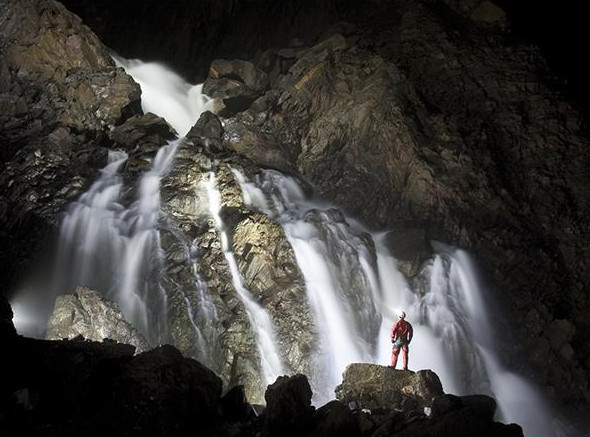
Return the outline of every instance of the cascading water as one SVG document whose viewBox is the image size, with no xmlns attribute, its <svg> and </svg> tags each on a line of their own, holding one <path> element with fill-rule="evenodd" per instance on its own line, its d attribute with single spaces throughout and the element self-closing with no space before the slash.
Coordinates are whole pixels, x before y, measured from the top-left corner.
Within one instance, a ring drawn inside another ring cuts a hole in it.
<svg viewBox="0 0 590 437">
<path fill-rule="evenodd" d="M 385 309 L 379 358 L 380 362 L 387 362 L 390 355 L 390 345 L 384 335 L 395 318 L 394 310 L 401 307 L 408 308 L 408 318 L 414 321 L 415 332 L 412 344 L 410 361 L 413 368 L 428 368 L 434 370 L 441 378 L 445 392 L 461 395 L 480 393 L 492 395 L 498 402 L 498 420 L 521 424 L 526 436 L 554 437 L 560 435 L 557 424 L 552 421 L 554 414 L 543 394 L 527 379 L 504 368 L 500 363 L 494 337 L 501 334 L 491 323 L 474 264 L 466 252 L 434 242 L 433 246 L 437 253 L 426 272 L 429 278 L 430 287 L 423 296 L 417 296 L 405 289 L 401 295 L 395 296 L 395 290 L 388 291 L 387 284 L 382 281 L 383 298 L 381 308 Z M 384 243 L 384 233 L 375 237 L 381 272 L 390 270 L 395 263 Z"/>
<path fill-rule="evenodd" d="M 363 240 L 349 227 L 335 211 L 321 210 L 319 205 L 308 203 L 299 185 L 293 180 L 273 171 L 264 171 L 257 184 L 251 183 L 236 169 L 231 169 L 241 186 L 245 203 L 249 206 L 268 215 L 281 223 L 294 252 L 300 269 L 305 279 L 308 300 L 313 311 L 315 322 L 318 328 L 321 356 L 312 358 L 312 373 L 310 377 L 316 404 L 333 398 L 334 387 L 341 382 L 342 373 L 350 362 L 371 362 L 380 319 L 371 300 L 371 276 L 362 266 L 368 264 L 368 251 Z"/>
<path fill-rule="evenodd" d="M 160 149 L 153 161 L 151 169 L 141 176 L 137 192 L 137 198 L 127 209 L 122 205 L 123 187 L 117 171 L 126 157 L 122 152 L 110 152 L 114 161 L 101 171 L 102 176 L 80 200 L 72 203 L 62 222 L 59 241 L 57 273 L 54 293 L 72 292 L 76 285 L 84 285 L 102 292 L 106 297 L 116 301 L 128 320 L 145 335 L 152 344 L 158 344 L 166 340 L 166 323 L 167 297 L 161 282 L 164 259 L 160 243 L 158 220 L 160 212 L 160 182 L 170 168 L 181 139 L 176 139 Z M 123 67 L 142 87 L 142 106 L 145 112 L 152 112 L 165 118 L 181 136 L 185 135 L 211 100 L 200 94 L 201 86 L 189 86 L 177 75 L 158 64 L 114 58 L 118 65 Z"/>
<path fill-rule="evenodd" d="M 178 145 L 177 139 L 159 150 L 151 169 L 142 176 L 139 184 L 138 199 L 127 209 L 122 206 L 122 183 L 115 170 L 125 161 L 123 157 L 103 170 L 102 176 L 80 200 L 72 203 L 61 224 L 56 275 L 56 292 L 72 291 L 79 284 L 104 292 L 105 296 L 116 301 L 127 318 L 154 344 L 160 343 L 165 335 L 166 305 L 166 296 L 158 280 L 163 262 L 157 227 L 158 214 L 160 205 L 159 182 L 169 167 Z M 124 156 L 120 151 L 115 156 Z"/>
<path fill-rule="evenodd" d="M 284 369 L 277 346 L 275 329 L 268 313 L 258 304 L 254 300 L 244 285 L 235 257 L 231 249 L 225 225 L 219 213 L 221 206 L 221 195 L 217 187 L 215 174 L 211 171 L 207 185 L 207 190 L 209 201 L 209 209 L 220 235 L 222 250 L 231 272 L 233 285 L 245 307 L 252 328 L 256 337 L 260 358 L 263 379 L 266 385 L 271 384 L 276 378 L 284 373 Z"/>
<path fill-rule="evenodd" d="M 463 302 L 464 306 L 462 315 L 455 318 L 461 321 L 469 335 L 472 349 L 462 350 L 456 347 L 451 351 L 454 363 L 459 363 L 461 357 L 465 360 L 463 364 L 472 364 L 462 372 L 470 371 L 467 379 L 471 382 L 471 392 L 484 391 L 488 383 L 492 393 L 497 400 L 501 420 L 520 423 L 528 436 L 549 437 L 560 435 L 559 426 L 555 421 L 555 415 L 537 387 L 533 383 L 522 376 L 508 370 L 502 365 L 495 342 L 495 336 L 502 334 L 491 323 L 484 298 L 481 292 L 482 287 L 477 278 L 475 266 L 467 253 L 437 244 L 436 247 L 441 256 L 449 256 L 451 263 L 448 279 L 449 293 L 458 302 Z M 484 383 L 483 387 L 476 385 L 479 381 Z M 484 371 L 488 380 L 483 376 Z"/>
<path fill-rule="evenodd" d="M 197 120 L 200 114 L 208 108 L 211 103 L 210 99 L 202 93 L 203 84 L 191 85 L 186 82 L 179 76 L 161 64 L 153 62 L 147 63 L 137 60 L 129 60 L 114 55 L 113 58 L 118 66 L 122 67 L 140 85 L 142 92 L 142 108 L 145 113 L 150 112 L 163 117 L 176 131 L 180 137 L 185 136 Z"/>
<path fill-rule="evenodd" d="M 502 368 L 493 339 L 495 330 L 489 320 L 473 264 L 465 252 L 434 243 L 436 254 L 426 273 L 431 287 L 420 296 L 414 293 L 397 267 L 397 262 L 386 247 L 383 234 L 372 234 L 377 256 L 376 266 L 370 260 L 367 247 L 359 235 L 363 230 L 327 219 L 329 209 L 306 198 L 296 181 L 275 171 L 262 171 L 255 182 L 248 181 L 237 169 L 232 169 L 243 191 L 244 202 L 250 207 L 267 215 L 281 223 L 297 257 L 300 268 L 305 277 L 309 301 L 315 312 L 322 347 L 326 349 L 325 367 L 313 368 L 323 380 L 314 386 L 314 390 L 322 392 L 316 399 L 328 399 L 345 366 L 355 361 L 389 364 L 391 355 L 389 331 L 396 318 L 397 309 L 405 308 L 415 327 L 415 340 L 411 345 L 410 364 L 413 369 L 432 369 L 438 374 L 447 393 L 462 394 L 484 393 L 494 396 L 499 404 L 499 420 L 521 424 L 527 436 L 559 436 L 555 425 L 551 422 L 552 412 L 541 393 L 526 379 Z M 345 294 L 342 289 L 355 285 L 349 276 L 339 283 L 343 273 L 352 269 L 362 280 L 362 287 L 355 289 L 354 294 Z M 331 375 L 323 373 L 326 368 L 332 369 Z M 359 302 L 362 295 L 372 298 Z M 379 314 L 371 314 L 375 307 Z"/>
</svg>

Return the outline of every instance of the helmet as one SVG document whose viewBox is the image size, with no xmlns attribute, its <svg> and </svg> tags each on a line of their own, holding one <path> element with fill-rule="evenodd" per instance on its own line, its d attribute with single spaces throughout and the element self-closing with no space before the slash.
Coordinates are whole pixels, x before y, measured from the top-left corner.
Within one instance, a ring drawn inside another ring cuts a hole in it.
<svg viewBox="0 0 590 437">
<path fill-rule="evenodd" d="M 402 319 L 406 317 L 406 313 L 402 310 L 399 310 L 398 313 L 399 318 L 403 318 Z"/>
</svg>

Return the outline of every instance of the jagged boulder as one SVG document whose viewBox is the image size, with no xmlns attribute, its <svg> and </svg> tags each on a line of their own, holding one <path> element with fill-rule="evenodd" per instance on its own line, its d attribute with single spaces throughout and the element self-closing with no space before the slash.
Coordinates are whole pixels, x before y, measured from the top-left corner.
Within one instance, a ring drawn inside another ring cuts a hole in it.
<svg viewBox="0 0 590 437">
<path fill-rule="evenodd" d="M 256 67 L 252 62 L 238 59 L 229 60 L 223 59 L 217 59 L 211 63 L 208 77 L 203 86 L 203 93 L 211 97 L 222 101 L 222 107 L 218 110 L 219 114 L 225 117 L 229 117 L 249 108 L 255 99 L 261 95 L 268 86 L 268 79 L 266 73 Z"/>
<path fill-rule="evenodd" d="M 298 374 L 290 377 L 286 376 L 279 377 L 272 385 L 269 385 L 265 394 L 266 404 L 266 408 L 264 412 L 264 436 L 298 436 L 305 435 L 311 426 L 312 422 L 313 407 L 311 405 L 312 392 L 306 376 L 301 374 Z"/>
<path fill-rule="evenodd" d="M 16 330 L 12 320 L 13 318 L 13 314 L 12 309 L 9 303 L 4 296 L 0 294 L 0 339 L 4 340 L 16 336 Z"/>
<path fill-rule="evenodd" d="M 136 346 L 138 354 L 152 348 L 143 335 L 132 325 L 126 321 L 117 304 L 106 300 L 98 293 L 85 287 L 79 286 L 73 295 L 61 295 L 56 298 L 54 310 L 48 322 L 46 338 L 51 340 L 72 339 L 81 336 L 86 339 L 96 341 L 109 340 Z"/>
<path fill-rule="evenodd" d="M 443 394 L 443 389 L 440 380 L 436 374 L 430 370 L 410 371 L 396 370 L 380 365 L 359 363 L 349 364 L 343 374 L 343 381 L 335 390 L 336 398 L 344 403 L 353 407 L 362 409 L 391 408 L 406 411 L 418 410 L 430 406 L 435 398 Z"/>
</svg>

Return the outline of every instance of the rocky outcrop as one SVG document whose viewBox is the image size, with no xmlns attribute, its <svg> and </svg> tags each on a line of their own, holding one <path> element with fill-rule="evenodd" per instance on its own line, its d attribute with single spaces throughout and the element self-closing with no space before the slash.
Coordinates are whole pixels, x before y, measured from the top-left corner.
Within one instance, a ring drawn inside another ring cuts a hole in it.
<svg viewBox="0 0 590 437">
<path fill-rule="evenodd" d="M 56 222 L 65 204 L 77 197 L 96 175 L 96 170 L 106 163 L 109 131 L 131 114 L 139 112 L 140 87 L 120 69 L 116 68 L 107 50 L 97 37 L 60 3 L 49 0 L 9 1 L 0 4 L 0 19 L 3 24 L 0 34 L 0 177 L 0 211 L 2 247 L 2 261 L 6 268 L 4 281 L 16 280 L 22 269 L 47 243 L 47 233 Z"/>
<path fill-rule="evenodd" d="M 93 341 L 101 341 L 105 339 L 135 346 L 137 353 L 144 352 L 152 348 L 144 337 L 130 323 L 126 321 L 117 304 L 103 299 L 100 294 L 85 287 L 78 287 L 73 295 L 61 295 L 56 298 L 54 310 L 49 320 L 46 335 L 47 340 L 72 339 L 80 336 L 85 339 Z"/>
<path fill-rule="evenodd" d="M 431 406 L 434 399 L 443 394 L 442 385 L 437 375 L 429 370 L 421 370 L 417 372 L 405 370 L 395 370 L 384 366 L 369 364 L 350 364 L 344 371 L 342 384 L 335 389 L 336 398 L 345 404 L 360 409 L 373 409 L 381 407 L 391 408 L 406 412 L 423 409 Z"/>
<path fill-rule="evenodd" d="M 268 79 L 266 73 L 256 67 L 252 62 L 241 60 L 228 60 L 218 59 L 211 63 L 207 79 L 203 86 L 203 93 L 222 102 L 216 110 L 218 114 L 224 117 L 229 117 L 245 110 L 249 108 L 256 99 L 264 94 L 268 87 Z"/>
<path fill-rule="evenodd" d="M 475 435 L 494 437 L 523 436 L 519 425 L 504 425 L 492 421 L 495 404 L 477 396 L 459 398 L 448 395 L 438 397 L 433 402 L 431 416 L 425 415 L 421 408 L 403 413 L 387 406 L 375 405 L 372 410 L 351 409 L 340 401 L 334 400 L 316 409 L 311 404 L 312 393 L 306 377 L 300 374 L 280 377 L 266 389 L 266 406 L 253 407 L 248 401 L 241 386 L 235 386 L 222 395 L 222 382 L 215 374 L 197 361 L 184 357 L 173 346 L 163 346 L 134 356 L 134 346 L 110 342 L 102 343 L 85 340 L 46 341 L 17 337 L 14 342 L 4 343 L 3 354 L 9 357 L 3 370 L 0 388 L 0 434 L 9 435 L 19 432 L 30 436 L 99 435 L 111 434 L 133 436 L 163 435 L 181 437 L 194 435 L 224 437 L 280 436 L 325 437 L 336 435 L 348 437 L 410 435 L 445 437 Z"/>
<path fill-rule="evenodd" d="M 306 377 L 300 374 L 289 377 L 284 376 L 280 377 L 271 385 L 269 385 L 265 393 L 266 407 L 264 414 L 264 418 L 265 422 L 264 427 L 266 436 L 276 435 L 297 436 L 307 434 L 311 427 L 313 408 L 311 404 L 312 392 Z"/>
<path fill-rule="evenodd" d="M 5 340 L 15 337 L 17 333 L 12 320 L 13 318 L 13 314 L 11 306 L 3 295 L 0 295 L 0 339 Z"/>
</svg>

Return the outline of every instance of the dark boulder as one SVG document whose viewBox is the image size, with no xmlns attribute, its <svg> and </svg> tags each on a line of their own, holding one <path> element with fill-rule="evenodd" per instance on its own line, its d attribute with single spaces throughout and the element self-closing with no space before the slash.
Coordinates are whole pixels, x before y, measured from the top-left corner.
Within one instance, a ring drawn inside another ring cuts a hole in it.
<svg viewBox="0 0 590 437">
<path fill-rule="evenodd" d="M 12 338 L 16 336 L 16 330 L 12 320 L 13 316 L 12 308 L 4 295 L 0 294 L 0 341 L 3 341 Z"/>
<path fill-rule="evenodd" d="M 361 430 L 359 424 L 352 411 L 344 404 L 338 400 L 334 400 L 317 409 L 314 418 L 317 424 L 313 430 L 309 435 L 311 437 L 329 437 L 333 436 L 344 437 L 361 437 Z"/>
<path fill-rule="evenodd" d="M 222 382 L 214 373 L 194 360 L 185 358 L 173 346 L 163 346 L 133 357 L 135 347 L 116 343 L 103 343 L 88 341 L 80 338 L 64 341 L 46 341 L 21 338 L 4 352 L 9 358 L 0 392 L 4 416 L 0 423 L 0 435 L 11 435 L 16 431 L 35 436 L 111 435 L 132 436 L 150 436 L 154 435 L 183 436 L 194 434 L 205 436 L 218 435 L 220 403 Z"/>
<path fill-rule="evenodd" d="M 273 384 L 269 385 L 265 393 L 266 407 L 264 414 L 264 426 L 263 435 L 268 437 L 273 436 L 293 436 L 293 437 L 305 435 L 311 427 L 312 423 L 313 408 L 311 404 L 312 392 L 306 375 L 298 374 L 290 377 L 286 376 L 279 377 Z"/>
</svg>

